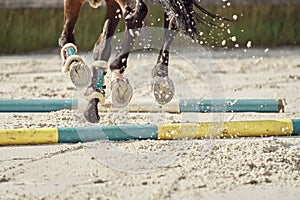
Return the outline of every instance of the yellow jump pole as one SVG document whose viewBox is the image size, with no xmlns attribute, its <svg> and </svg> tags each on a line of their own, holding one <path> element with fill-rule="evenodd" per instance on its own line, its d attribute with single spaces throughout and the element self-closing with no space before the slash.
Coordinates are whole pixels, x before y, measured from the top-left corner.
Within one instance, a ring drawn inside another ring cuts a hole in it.
<svg viewBox="0 0 300 200">
<path fill-rule="evenodd" d="M 158 125 L 158 139 L 162 140 L 179 139 L 183 139 L 187 138 L 192 139 L 200 139 L 210 137 L 218 137 L 222 138 L 235 137 L 251 137 L 274 136 L 290 136 L 293 134 L 294 128 L 292 120 L 266 120 L 264 121 L 248 121 L 226 122 L 209 122 L 197 123 L 175 124 L 164 124 Z"/>
<path fill-rule="evenodd" d="M 23 128 L 25 129 L 8 129 L 0 130 L 0 145 L 17 145 L 38 144 L 46 144 L 57 143 L 58 141 L 58 129 L 56 128 L 35 128 L 29 129 Z"/>
<path fill-rule="evenodd" d="M 199 139 L 211 137 L 213 138 L 244 137 L 280 136 L 295 136 L 300 135 L 300 119 L 287 119 L 283 120 L 270 120 L 252 121 L 220 122 L 185 123 L 174 124 L 142 125 L 103 126 L 62 128 L 43 128 L 21 129 L 8 129 L 0 130 L 0 145 L 15 145 L 38 144 L 61 143 L 71 143 L 92 141 L 101 140 L 141 140 L 145 139 L 164 140 L 189 139 Z"/>
</svg>

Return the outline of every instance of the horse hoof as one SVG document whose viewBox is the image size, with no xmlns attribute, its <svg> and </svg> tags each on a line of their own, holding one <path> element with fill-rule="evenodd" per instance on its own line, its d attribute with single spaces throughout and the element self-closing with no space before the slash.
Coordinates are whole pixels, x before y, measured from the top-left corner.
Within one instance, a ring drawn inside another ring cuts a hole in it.
<svg viewBox="0 0 300 200">
<path fill-rule="evenodd" d="M 71 64 L 70 71 L 70 78 L 75 87 L 81 88 L 86 87 L 90 84 L 91 80 L 91 72 L 89 68 L 85 63 L 81 62 L 74 62 Z"/>
<path fill-rule="evenodd" d="M 174 95 L 175 91 L 175 89 L 173 81 L 168 77 L 162 77 L 156 76 L 158 77 L 154 78 L 153 85 L 153 90 L 155 98 L 155 99 L 158 103 L 163 105 L 169 103 L 172 99 Z"/>
<path fill-rule="evenodd" d="M 99 99 L 91 99 L 88 104 L 84 112 L 83 113 L 84 116 L 87 121 L 93 123 L 98 123 L 100 119 L 100 117 L 98 113 L 98 108 L 97 106 L 99 102 Z"/>
<path fill-rule="evenodd" d="M 123 78 L 116 78 L 113 82 L 112 80 L 111 86 L 112 102 L 113 106 L 118 108 L 122 108 L 126 107 L 129 103 L 133 95 L 133 89 L 128 80 L 129 79 Z"/>
</svg>

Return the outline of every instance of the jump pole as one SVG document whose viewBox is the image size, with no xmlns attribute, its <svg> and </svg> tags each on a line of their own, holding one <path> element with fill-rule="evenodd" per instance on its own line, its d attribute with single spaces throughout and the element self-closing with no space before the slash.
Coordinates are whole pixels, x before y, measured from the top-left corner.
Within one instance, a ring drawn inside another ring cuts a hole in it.
<svg viewBox="0 0 300 200">
<path fill-rule="evenodd" d="M 163 106 L 158 104 L 153 100 L 145 99 L 131 102 L 128 107 L 129 112 L 158 112 L 163 111 L 172 113 L 195 112 L 201 113 L 220 112 L 265 112 L 272 113 L 284 112 L 284 105 L 283 100 L 269 99 L 187 99 L 175 100 Z M 78 108 L 78 100 L 74 99 L 8 99 L 0 100 L 0 112 L 47 112 L 56 111 L 64 109 L 74 109 Z M 112 107 L 111 103 L 107 103 L 98 107 L 99 112 L 112 112 L 120 110 L 120 109 Z"/>
<path fill-rule="evenodd" d="M 47 112 L 56 111 L 64 109 L 68 109 L 77 108 L 78 106 L 78 102 L 77 100 L 69 99 L 4 99 L 0 100 L 0 112 Z"/>
<path fill-rule="evenodd" d="M 186 123 L 177 124 L 139 125 L 109 126 L 78 127 L 76 128 L 43 128 L 21 129 L 8 129 L 0 130 L 0 145 L 17 145 L 40 144 L 67 143 L 87 142 L 91 141 L 102 140 L 143 140 L 147 139 L 160 140 L 194 139 L 201 139 L 209 137 L 223 138 L 234 137 L 251 137 L 274 136 L 296 136 L 300 135 L 300 119 L 287 119 L 283 120 L 271 120 L 255 121 L 219 122 Z"/>
</svg>

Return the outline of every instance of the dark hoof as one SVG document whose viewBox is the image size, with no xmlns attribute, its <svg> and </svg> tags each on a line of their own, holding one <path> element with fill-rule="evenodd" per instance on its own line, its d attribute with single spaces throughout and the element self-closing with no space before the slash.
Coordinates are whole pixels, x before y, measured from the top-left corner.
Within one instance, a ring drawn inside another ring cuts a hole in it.
<svg viewBox="0 0 300 200">
<path fill-rule="evenodd" d="M 118 78 L 112 82 L 112 103 L 114 107 L 121 108 L 125 107 L 129 104 L 131 99 L 133 95 L 133 89 L 128 80 L 129 79 L 123 78 Z"/>
<path fill-rule="evenodd" d="M 173 81 L 168 77 L 156 77 L 153 82 L 153 90 L 155 99 L 158 103 L 163 105 L 170 102 L 172 99 L 174 95 L 175 91 L 175 89 Z"/>
<path fill-rule="evenodd" d="M 99 99 L 93 99 L 89 101 L 88 105 L 83 113 L 84 116 L 86 120 L 92 123 L 98 123 L 100 119 L 100 117 L 98 113 L 98 108 L 97 106 L 99 102 Z"/>
</svg>

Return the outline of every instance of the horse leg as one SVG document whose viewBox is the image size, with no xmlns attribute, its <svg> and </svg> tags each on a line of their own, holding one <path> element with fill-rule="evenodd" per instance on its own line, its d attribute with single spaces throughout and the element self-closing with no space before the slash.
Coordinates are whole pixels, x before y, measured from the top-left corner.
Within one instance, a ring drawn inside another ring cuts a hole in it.
<svg viewBox="0 0 300 200">
<path fill-rule="evenodd" d="M 71 80 L 76 87 L 86 87 L 89 83 L 91 78 L 89 69 L 82 59 L 77 53 L 77 48 L 75 44 L 74 32 L 74 28 L 78 18 L 82 6 L 85 0 L 73 0 L 75 1 L 68 0 L 64 0 L 64 23 L 63 30 L 60 37 L 58 42 L 61 49 L 61 57 L 63 61 L 63 66 L 62 70 L 64 73 L 69 72 Z"/>
<path fill-rule="evenodd" d="M 63 30 L 59 39 L 59 46 L 62 47 L 67 43 L 71 43 L 75 44 L 74 32 L 74 28 L 78 18 L 82 6 L 85 1 L 86 0 L 64 0 L 64 23 Z"/>
<path fill-rule="evenodd" d="M 171 101 L 174 95 L 175 89 L 174 85 L 172 81 L 168 76 L 169 53 L 169 51 L 172 43 L 178 32 L 178 31 L 174 22 L 172 18 L 171 20 L 165 12 L 164 17 L 164 35 L 163 44 L 158 57 L 157 63 L 153 69 L 152 71 L 153 83 L 153 89 L 155 98 L 157 102 L 161 104 L 165 104 Z"/>
<path fill-rule="evenodd" d="M 120 20 L 121 10 L 121 9 L 118 3 L 114 0 L 106 0 L 106 14 L 102 32 L 99 37 L 96 43 L 95 44 L 93 52 L 94 58 L 94 60 L 102 60 L 107 62 L 109 59 L 111 55 L 111 40 L 113 35 Z"/>
<path fill-rule="evenodd" d="M 90 97 L 88 105 L 84 113 L 85 118 L 90 122 L 95 123 L 99 121 L 100 117 L 98 113 L 98 103 L 104 104 L 104 98 L 108 95 L 107 86 L 110 78 L 108 74 L 107 68 L 107 63 L 111 55 L 111 40 L 117 26 L 119 22 L 121 12 L 119 4 L 113 0 L 106 0 L 106 14 L 102 32 L 99 37 L 94 47 L 93 54 L 95 62 L 93 63 L 92 70 L 92 80 L 90 85 L 87 89 L 85 93 L 86 96 Z"/>
<path fill-rule="evenodd" d="M 139 34 L 140 28 L 142 27 L 144 18 L 145 18 L 148 11 L 146 4 L 141 0 L 136 0 L 135 8 L 131 5 L 131 1 L 120 0 L 116 0 L 119 4 L 122 10 L 124 16 L 126 28 L 123 38 L 123 41 L 119 52 L 113 61 L 110 65 L 110 68 L 113 73 L 112 73 L 115 77 L 111 84 L 112 84 L 112 102 L 115 107 L 125 107 L 130 101 L 132 97 L 133 90 L 127 79 L 123 77 L 124 72 L 127 67 L 127 60 L 130 52 L 134 44 L 136 38 Z"/>
</svg>

